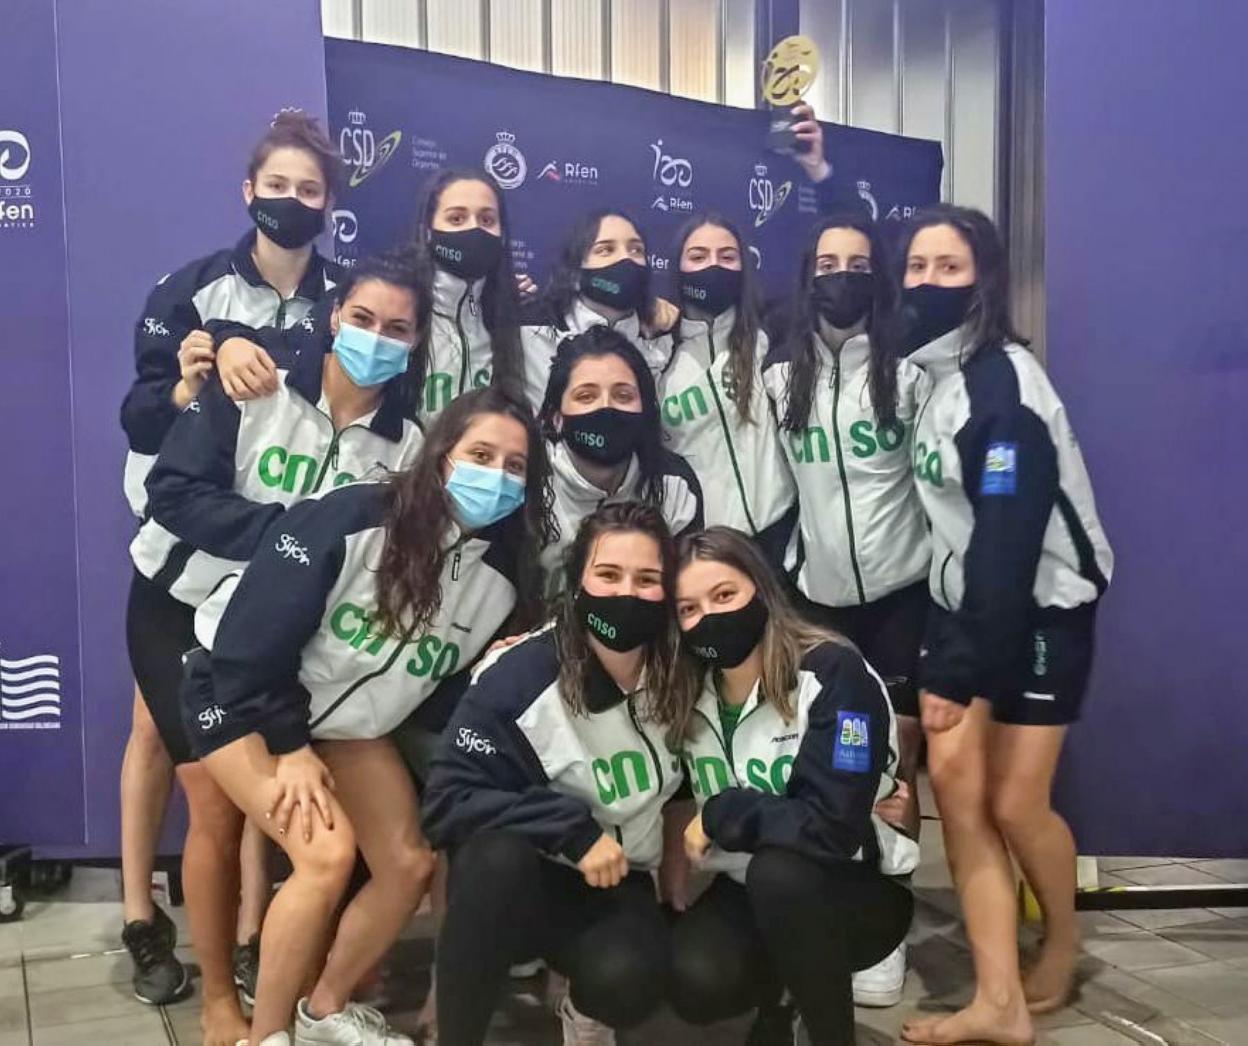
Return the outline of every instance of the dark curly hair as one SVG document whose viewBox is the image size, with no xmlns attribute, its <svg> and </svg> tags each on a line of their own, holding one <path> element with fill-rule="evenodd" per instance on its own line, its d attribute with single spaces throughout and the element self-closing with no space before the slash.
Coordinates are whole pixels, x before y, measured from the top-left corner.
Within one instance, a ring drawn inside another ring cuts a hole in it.
<svg viewBox="0 0 1248 1046">
<path fill-rule="evenodd" d="M 454 521 L 452 506 L 444 485 L 443 468 L 449 453 L 475 420 L 490 413 L 508 417 L 523 425 L 528 439 L 525 501 L 521 509 L 488 528 L 511 550 L 516 567 L 516 607 L 506 627 L 516 632 L 537 624 L 542 614 L 541 574 L 538 557 L 542 547 L 557 540 L 549 464 L 544 442 L 526 404 L 493 386 L 469 392 L 453 400 L 431 425 L 417 459 L 409 469 L 394 474 L 390 480 L 393 498 L 385 523 L 386 538 L 377 577 L 377 628 L 388 635 L 419 631 L 435 617 L 442 600 L 440 576 L 449 550 L 444 539 Z"/>
<path fill-rule="evenodd" d="M 674 705 L 672 683 L 676 668 L 679 637 L 674 607 L 674 591 L 676 571 L 676 545 L 662 514 L 656 507 L 636 501 L 604 504 L 582 522 L 565 560 L 564 589 L 557 603 L 555 615 L 555 639 L 559 662 L 559 687 L 563 701 L 576 714 L 586 714 L 585 691 L 592 654 L 587 629 L 576 610 L 576 597 L 580 591 L 585 567 L 599 539 L 606 534 L 635 532 L 653 538 L 659 549 L 664 591 L 663 601 L 667 610 L 667 625 L 645 651 L 643 677 L 647 695 L 646 718 L 669 728 L 676 726 L 681 710 Z"/>
</svg>

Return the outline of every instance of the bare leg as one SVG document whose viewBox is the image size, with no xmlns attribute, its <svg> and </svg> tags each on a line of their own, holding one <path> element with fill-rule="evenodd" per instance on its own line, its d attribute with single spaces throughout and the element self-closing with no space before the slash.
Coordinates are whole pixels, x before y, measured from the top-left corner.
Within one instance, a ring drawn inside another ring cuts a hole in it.
<svg viewBox="0 0 1248 1046">
<path fill-rule="evenodd" d="M 359 846 L 370 869 L 370 878 L 344 911 L 324 969 L 306 1004 L 311 1017 L 318 1019 L 344 1009 L 357 983 L 386 954 L 421 901 L 433 877 L 435 858 L 420 832 L 417 797 L 408 770 L 389 738 L 370 740 L 323 742 L 317 750 L 334 776 L 338 798 L 351 819 Z"/>
<path fill-rule="evenodd" d="M 329 927 L 354 864 L 355 836 L 349 820 L 334 796 L 330 797 L 334 827 L 328 830 L 317 818 L 311 842 L 304 841 L 301 830 L 280 835 L 266 816 L 275 789 L 274 768 L 276 763 L 259 734 L 250 734 L 210 754 L 201 762 L 243 813 L 261 827 L 291 858 L 293 873 L 274 897 L 263 926 L 260 969 L 250 1040 L 257 1044 L 270 1034 L 289 1027 L 296 1002 L 310 973 L 318 962 Z"/>
<path fill-rule="evenodd" d="M 919 719 L 913 716 L 897 715 L 899 749 L 899 777 L 908 785 L 910 797 L 906 804 L 903 820 L 903 825 L 907 833 L 916 839 L 920 836 L 921 814 L 917 782 L 917 773 L 922 740 L 922 731 Z"/>
<path fill-rule="evenodd" d="M 248 1024 L 243 1015 L 233 979 L 231 951 L 238 904 L 238 850 L 243 828 L 243 815 L 198 762 L 180 766 L 177 774 L 187 795 L 190 812 L 190 824 L 184 848 L 182 874 L 193 946 L 202 971 L 203 1005 L 201 1020 L 204 1046 L 231 1046 L 248 1035 Z"/>
<path fill-rule="evenodd" d="M 1067 728 L 1061 726 L 994 725 L 991 745 L 990 772 L 993 817 L 1042 907 L 1046 934 L 1039 960 L 1029 972 L 1023 987 L 1032 1012 L 1047 1012 L 1062 1007 L 1070 993 L 1080 942 L 1079 927 L 1075 912 L 1076 872 L 1076 847 L 1067 822 L 1051 808 L 1052 782 Z"/>
<path fill-rule="evenodd" d="M 948 861 L 957 887 L 972 948 L 977 983 L 975 996 L 968 1007 L 948 1017 L 913 1020 L 903 1025 L 903 1037 L 909 1042 L 937 1044 L 984 1042 L 1016 1046 L 1027 1046 L 1034 1041 L 1034 1033 L 1023 995 L 1018 965 L 1016 911 L 1013 869 L 1003 840 L 990 817 L 987 793 L 987 749 L 991 725 L 990 703 L 975 699 L 959 725 L 945 732 L 928 734 L 928 764 L 943 825 Z"/>
<path fill-rule="evenodd" d="M 151 895 L 151 883 L 159 837 L 173 782 L 173 765 L 136 685 L 133 703 L 132 726 L 123 758 L 120 795 L 121 807 L 121 857 L 124 921 L 129 922 L 137 920 L 150 921 L 154 913 Z"/>
<path fill-rule="evenodd" d="M 250 819 L 245 822 L 239 856 L 241 875 L 241 891 L 236 932 L 236 943 L 247 944 L 255 934 L 259 933 L 271 897 L 272 879 L 269 862 L 271 844 L 261 829 Z"/>
</svg>

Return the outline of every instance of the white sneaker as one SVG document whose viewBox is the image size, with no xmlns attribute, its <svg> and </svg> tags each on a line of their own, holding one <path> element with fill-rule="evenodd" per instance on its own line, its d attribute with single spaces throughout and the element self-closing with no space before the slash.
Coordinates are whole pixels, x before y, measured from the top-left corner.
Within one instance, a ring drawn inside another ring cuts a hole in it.
<svg viewBox="0 0 1248 1046">
<path fill-rule="evenodd" d="M 265 1037 L 260 1044 L 260 1046 L 291 1046 L 291 1042 L 289 1034 L 284 1031 L 280 1031 L 271 1034 Z M 235 1046 L 249 1046 L 250 1040 L 245 1039 L 236 1041 Z"/>
<path fill-rule="evenodd" d="M 557 1011 L 562 1023 L 564 1046 L 616 1046 L 616 1036 L 613 1029 L 579 1013 L 572 1004 L 570 998 L 565 996 L 561 1002 Z"/>
<path fill-rule="evenodd" d="M 901 1000 L 906 969 L 906 945 L 904 941 L 883 960 L 870 968 L 854 973 L 852 980 L 854 1004 L 862 1007 L 883 1008 L 894 1006 Z"/>
<path fill-rule="evenodd" d="M 355 1002 L 349 1002 L 342 1011 L 317 1020 L 309 1015 L 306 1008 L 307 999 L 301 999 L 297 1007 L 294 1046 L 416 1046 L 411 1038 L 388 1028 L 387 1022 L 381 1012 L 371 1007 Z"/>
<path fill-rule="evenodd" d="M 547 965 L 544 959 L 536 958 L 530 961 L 514 964 L 509 969 L 509 977 L 516 979 L 528 979 L 537 976 Z"/>
</svg>

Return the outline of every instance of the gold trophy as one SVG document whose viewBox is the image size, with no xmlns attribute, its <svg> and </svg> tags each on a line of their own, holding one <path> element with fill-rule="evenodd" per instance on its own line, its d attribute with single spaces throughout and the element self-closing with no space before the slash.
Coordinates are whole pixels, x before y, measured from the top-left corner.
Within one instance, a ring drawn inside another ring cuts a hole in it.
<svg viewBox="0 0 1248 1046">
<path fill-rule="evenodd" d="M 803 35 L 795 35 L 783 39 L 774 46 L 763 63 L 761 78 L 761 95 L 766 102 L 775 107 L 771 121 L 767 141 L 767 148 L 783 155 L 792 155 L 800 150 L 793 130 L 794 120 L 788 110 L 806 95 L 818 74 L 820 63 L 818 48 L 812 39 Z"/>
</svg>

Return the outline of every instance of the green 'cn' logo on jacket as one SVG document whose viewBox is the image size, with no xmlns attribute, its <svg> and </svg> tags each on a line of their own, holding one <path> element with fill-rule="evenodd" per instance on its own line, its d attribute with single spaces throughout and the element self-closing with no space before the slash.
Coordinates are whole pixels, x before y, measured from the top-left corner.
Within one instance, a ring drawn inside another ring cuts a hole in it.
<svg viewBox="0 0 1248 1046">
<path fill-rule="evenodd" d="M 717 756 L 694 756 L 686 751 L 682 757 L 694 793 L 708 798 L 732 787 L 727 761 Z M 745 767 L 746 785 L 760 791 L 775 795 L 784 795 L 792 772 L 794 756 L 784 755 L 769 763 L 755 756 L 747 760 Z"/>
<path fill-rule="evenodd" d="M 590 765 L 600 800 L 605 805 L 610 805 L 635 793 L 639 794 L 650 790 L 652 786 L 648 760 L 640 751 L 625 750 L 616 753 L 611 759 L 595 758 Z"/>
<path fill-rule="evenodd" d="M 905 424 L 898 419 L 878 427 L 868 420 L 859 420 L 850 426 L 849 433 L 852 444 L 850 453 L 859 458 L 868 458 L 881 451 L 886 452 L 894 451 L 901 447 L 905 437 Z"/>
<path fill-rule="evenodd" d="M 795 461 L 800 464 L 819 462 L 826 463 L 831 460 L 828 438 L 823 428 L 819 426 L 811 426 L 802 430 L 790 432 L 789 439 Z"/>
<path fill-rule="evenodd" d="M 391 637 L 385 631 L 373 631 L 371 616 L 367 610 L 349 602 L 342 602 L 331 613 L 330 626 L 332 634 L 352 647 L 374 656 L 380 654 Z M 415 653 L 406 663 L 407 673 L 418 678 L 429 677 L 436 682 L 454 673 L 459 664 L 460 650 L 456 643 L 445 641 L 432 633 L 405 641 L 415 647 Z"/>
<path fill-rule="evenodd" d="M 917 442 L 914 449 L 914 474 L 919 481 L 927 482 L 936 487 L 943 487 L 943 476 L 941 456 L 938 449 L 929 450 L 926 444 L 922 442 Z"/>
<path fill-rule="evenodd" d="M 288 493 L 308 494 L 312 491 L 320 471 L 320 462 L 314 457 L 292 453 L 282 446 L 272 446 L 263 452 L 257 463 L 257 472 L 260 480 L 266 487 L 279 488 Z M 356 481 L 356 477 L 349 473 L 342 472 L 334 474 L 333 487 Z"/>
<path fill-rule="evenodd" d="M 707 415 L 708 407 L 702 390 L 697 386 L 693 386 L 679 394 L 666 397 L 662 404 L 662 413 L 664 421 L 670 425 L 677 426 L 685 422 L 691 421 L 698 417 Z"/>
</svg>

